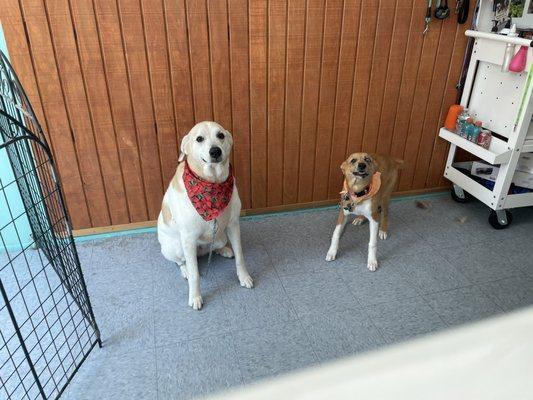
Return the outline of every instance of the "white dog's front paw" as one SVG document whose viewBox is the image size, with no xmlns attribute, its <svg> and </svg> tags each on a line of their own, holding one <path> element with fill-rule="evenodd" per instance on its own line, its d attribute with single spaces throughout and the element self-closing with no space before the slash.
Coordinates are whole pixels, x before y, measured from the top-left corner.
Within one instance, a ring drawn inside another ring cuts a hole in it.
<svg viewBox="0 0 533 400">
<path fill-rule="evenodd" d="M 187 269 L 185 264 L 181 265 L 180 266 L 180 271 L 183 278 L 187 280 L 188 278 L 188 274 Z"/>
<path fill-rule="evenodd" d="M 387 231 L 379 230 L 379 238 L 382 240 L 386 240 L 388 236 Z"/>
<path fill-rule="evenodd" d="M 252 288 L 253 288 L 253 281 L 252 277 L 248 274 L 241 276 L 239 276 L 239 281 L 241 286 L 249 289 Z"/>
<path fill-rule="evenodd" d="M 226 258 L 234 258 L 234 253 L 232 249 L 228 246 L 223 247 L 223 248 L 216 250 L 216 253 Z"/>
<path fill-rule="evenodd" d="M 334 261 L 336 258 L 337 250 L 333 249 L 329 249 L 327 254 L 325 260 L 329 262 L 330 261 Z"/>
<path fill-rule="evenodd" d="M 203 302 L 201 295 L 197 295 L 199 296 L 193 296 L 189 298 L 189 306 L 193 308 L 195 310 L 199 310 L 202 308 Z"/>
<path fill-rule="evenodd" d="M 371 271 L 376 271 L 376 270 L 378 266 L 378 261 L 375 259 L 370 259 L 369 261 L 368 259 L 367 268 Z"/>
</svg>

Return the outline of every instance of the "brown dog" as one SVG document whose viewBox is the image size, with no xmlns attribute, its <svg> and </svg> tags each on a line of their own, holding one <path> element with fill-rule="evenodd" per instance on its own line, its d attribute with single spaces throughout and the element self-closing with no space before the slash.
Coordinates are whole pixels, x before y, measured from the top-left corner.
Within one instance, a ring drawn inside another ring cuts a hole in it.
<svg viewBox="0 0 533 400">
<path fill-rule="evenodd" d="M 331 244 L 326 257 L 326 261 L 333 261 L 336 257 L 340 238 L 347 222 L 347 215 L 352 214 L 357 215 L 353 223 L 359 226 L 367 217 L 370 227 L 370 235 L 367 266 L 369 270 L 375 271 L 377 267 L 377 238 L 386 239 L 388 228 L 388 211 L 391 195 L 397 182 L 398 172 L 404 162 L 384 155 L 364 153 L 354 153 L 340 166 L 345 178 L 341 198 L 341 207 L 336 226 L 331 240 Z"/>
</svg>

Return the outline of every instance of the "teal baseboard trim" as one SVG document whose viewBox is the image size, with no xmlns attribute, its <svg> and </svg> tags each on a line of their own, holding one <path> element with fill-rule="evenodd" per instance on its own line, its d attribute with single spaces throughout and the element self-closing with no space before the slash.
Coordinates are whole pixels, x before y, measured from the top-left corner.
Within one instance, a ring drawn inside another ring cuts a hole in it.
<svg viewBox="0 0 533 400">
<path fill-rule="evenodd" d="M 75 237 L 75 243 L 81 243 L 91 241 L 117 237 L 134 235 L 146 233 L 156 233 L 156 227 L 152 227 L 148 228 L 142 228 L 112 232 Z M 242 220 L 257 220 L 277 216 L 290 215 L 313 212 L 320 212 L 337 209 L 338 205 L 331 205 L 333 206 L 317 207 L 312 207 L 295 210 L 251 215 L 241 217 Z M 394 198 L 390 201 L 395 202 L 414 201 L 418 200 L 436 198 L 445 196 L 449 193 L 447 191 L 443 192 L 438 192 L 416 195 L 400 196 Z"/>
<path fill-rule="evenodd" d="M 151 227 L 147 228 L 142 228 L 112 232 L 80 236 L 75 237 L 75 243 L 81 243 L 89 241 L 98 240 L 115 237 L 134 235 L 146 233 L 156 233 L 156 227 Z"/>
</svg>

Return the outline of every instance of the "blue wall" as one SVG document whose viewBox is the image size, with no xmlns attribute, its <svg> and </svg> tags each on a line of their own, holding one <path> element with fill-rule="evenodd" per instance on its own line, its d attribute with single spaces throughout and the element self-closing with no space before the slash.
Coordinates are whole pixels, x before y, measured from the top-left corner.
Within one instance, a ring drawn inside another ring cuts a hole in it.
<svg viewBox="0 0 533 400">
<path fill-rule="evenodd" d="M 21 245 L 25 247 L 31 243 L 31 230 L 27 219 L 25 215 L 17 219 L 14 223 L 10 223 L 11 219 L 20 215 L 24 212 L 24 209 L 18 188 L 16 184 L 8 184 L 14 180 L 13 172 L 8 159 L 7 154 L 5 149 L 0 149 L 0 221 L 1 235 L 4 242 L 0 241 L 0 251 L 3 251 L 5 246 L 9 252 L 19 250 Z M 0 50 L 7 55 L 7 48 L 2 28 L 0 21 Z M 8 186 L 3 188 L 4 184 Z M 4 228 L 7 223 L 10 224 Z"/>
</svg>

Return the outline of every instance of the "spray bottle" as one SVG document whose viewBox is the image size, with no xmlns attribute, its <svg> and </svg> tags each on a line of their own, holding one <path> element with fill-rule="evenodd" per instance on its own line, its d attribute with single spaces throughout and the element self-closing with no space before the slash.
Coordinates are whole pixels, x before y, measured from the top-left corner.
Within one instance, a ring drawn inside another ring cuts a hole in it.
<svg viewBox="0 0 533 400">
<path fill-rule="evenodd" d="M 513 57 L 515 53 L 515 45 L 510 43 L 507 43 L 505 50 L 504 57 L 502 64 L 501 71 L 504 72 L 508 72 L 509 70 L 509 66 Z M 511 27 L 509 32 L 507 36 L 511 37 L 515 37 L 518 36 L 516 32 L 516 24 L 513 24 Z"/>
</svg>

